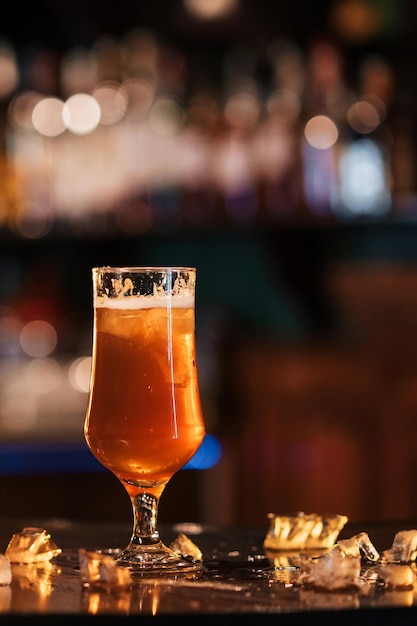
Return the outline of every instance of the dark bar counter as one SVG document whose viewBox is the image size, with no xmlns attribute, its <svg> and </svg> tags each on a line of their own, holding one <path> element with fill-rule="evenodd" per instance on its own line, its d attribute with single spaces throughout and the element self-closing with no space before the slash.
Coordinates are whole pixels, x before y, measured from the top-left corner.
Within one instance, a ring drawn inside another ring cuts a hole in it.
<svg viewBox="0 0 417 626">
<path fill-rule="evenodd" d="M 241 623 L 299 625 L 392 624 L 400 625 L 417 624 L 416 584 L 414 590 L 387 590 L 328 592 L 298 587 L 290 582 L 290 570 L 279 567 L 279 560 L 265 554 L 262 546 L 267 528 L 219 528 L 187 524 L 161 528 L 161 537 L 168 544 L 182 531 L 203 551 L 205 570 L 197 579 L 136 579 L 131 589 L 124 591 L 109 591 L 83 588 L 79 571 L 78 548 L 92 549 L 124 547 L 129 538 L 130 528 L 126 525 L 72 521 L 64 519 L 29 519 L 21 520 L 0 518 L 0 552 L 4 553 L 12 535 L 29 526 L 46 529 L 63 552 L 49 563 L 12 565 L 12 581 L 10 585 L 0 587 L 0 614 L 10 624 L 87 623 L 101 624 L 133 622 L 152 623 L 204 624 L 228 625 Z M 390 548 L 396 531 L 417 528 L 417 522 L 393 522 L 381 524 L 347 524 L 339 537 L 348 538 L 361 531 L 367 532 L 375 547 L 380 551 Z"/>
</svg>

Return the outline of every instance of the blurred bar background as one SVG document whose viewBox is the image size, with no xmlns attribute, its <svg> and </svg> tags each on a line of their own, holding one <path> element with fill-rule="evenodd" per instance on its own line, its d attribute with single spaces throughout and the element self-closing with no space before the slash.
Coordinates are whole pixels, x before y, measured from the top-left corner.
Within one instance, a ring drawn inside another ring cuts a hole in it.
<svg viewBox="0 0 417 626">
<path fill-rule="evenodd" d="M 198 268 L 197 337 L 200 383 L 209 438 L 195 463 L 172 479 L 161 501 L 161 521 L 176 521 L 179 509 L 192 521 L 231 524 L 266 524 L 266 514 L 298 511 L 343 513 L 353 520 L 409 519 L 416 515 L 417 373 L 417 72 L 417 3 L 413 0 L 279 0 L 182 0 L 112 3 L 43 0 L 6 6 L 0 24 L 0 504 L 3 515 L 47 515 L 130 521 L 130 504 L 117 480 L 100 468 L 85 446 L 82 433 L 90 367 L 92 316 L 90 267 L 98 265 L 194 265 Z"/>
</svg>

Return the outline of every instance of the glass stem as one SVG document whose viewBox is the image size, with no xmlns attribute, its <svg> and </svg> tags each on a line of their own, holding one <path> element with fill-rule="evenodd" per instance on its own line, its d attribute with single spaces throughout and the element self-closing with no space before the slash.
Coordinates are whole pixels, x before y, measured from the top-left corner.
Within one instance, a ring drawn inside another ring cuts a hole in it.
<svg viewBox="0 0 417 626">
<path fill-rule="evenodd" d="M 160 543 L 160 539 L 157 522 L 159 498 L 147 492 L 142 492 L 131 498 L 134 520 L 134 525 L 130 545 L 134 546 L 147 545 L 155 545 Z"/>
</svg>

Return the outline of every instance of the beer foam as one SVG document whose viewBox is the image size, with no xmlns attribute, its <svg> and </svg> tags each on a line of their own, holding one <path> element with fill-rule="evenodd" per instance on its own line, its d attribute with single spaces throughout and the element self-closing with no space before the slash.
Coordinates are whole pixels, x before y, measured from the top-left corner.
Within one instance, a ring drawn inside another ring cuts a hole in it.
<svg viewBox="0 0 417 626">
<path fill-rule="evenodd" d="M 130 310 L 135 310 L 157 308 L 194 308 L 194 297 L 187 295 L 179 295 L 169 296 L 158 297 L 154 296 L 135 296 L 110 298 L 107 296 L 96 296 L 94 303 L 96 308 L 104 308 Z"/>
</svg>

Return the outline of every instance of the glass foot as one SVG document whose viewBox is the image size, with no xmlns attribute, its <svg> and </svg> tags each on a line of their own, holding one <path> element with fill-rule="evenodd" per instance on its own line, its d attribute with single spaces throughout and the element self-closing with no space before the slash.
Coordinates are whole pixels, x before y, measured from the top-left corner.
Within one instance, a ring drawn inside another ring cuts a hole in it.
<svg viewBox="0 0 417 626">
<path fill-rule="evenodd" d="M 183 556 L 173 551 L 161 542 L 155 545 L 130 546 L 118 553 L 115 558 L 118 564 L 130 568 L 132 576 L 152 577 L 165 575 L 174 576 L 191 575 L 196 574 L 202 570 L 203 566 L 202 562 L 187 556 Z"/>
</svg>

